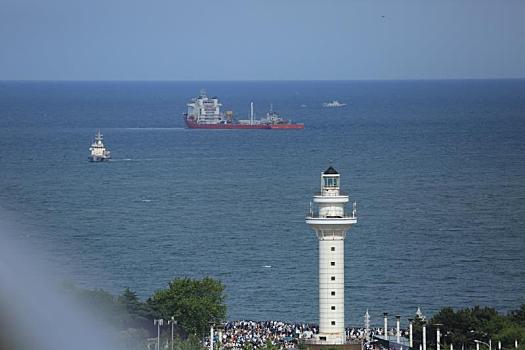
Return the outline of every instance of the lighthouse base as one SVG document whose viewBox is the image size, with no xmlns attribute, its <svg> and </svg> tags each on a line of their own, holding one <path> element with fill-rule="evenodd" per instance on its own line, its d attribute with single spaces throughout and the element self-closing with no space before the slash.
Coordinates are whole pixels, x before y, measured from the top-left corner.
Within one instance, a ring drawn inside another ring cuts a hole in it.
<svg viewBox="0 0 525 350">
<path fill-rule="evenodd" d="M 316 339 L 311 339 L 304 342 L 304 348 L 307 350 L 362 350 L 362 342 L 358 341 L 348 342 L 341 344 L 332 344 L 325 342 L 320 342 Z M 299 346 L 300 349 L 303 346 Z"/>
</svg>

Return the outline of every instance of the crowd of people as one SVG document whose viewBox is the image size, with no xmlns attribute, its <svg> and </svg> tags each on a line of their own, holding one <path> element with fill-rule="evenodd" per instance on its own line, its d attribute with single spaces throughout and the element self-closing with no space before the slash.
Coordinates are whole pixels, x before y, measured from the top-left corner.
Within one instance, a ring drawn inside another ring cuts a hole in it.
<svg viewBox="0 0 525 350">
<path fill-rule="evenodd" d="M 299 323 L 295 324 L 278 321 L 264 321 L 260 322 L 244 321 L 234 321 L 224 324 L 224 329 L 218 333 L 221 339 L 215 339 L 221 342 L 221 346 L 227 349 L 241 349 L 250 348 L 257 349 L 263 347 L 270 341 L 273 345 L 277 345 L 281 348 L 290 349 L 296 347 L 298 339 L 312 337 L 317 331 L 316 327 L 303 323 Z M 209 338 L 206 344 L 209 345 Z"/>
<path fill-rule="evenodd" d="M 275 345 L 281 349 L 292 349 L 297 348 L 298 340 L 312 338 L 318 331 L 317 325 L 313 325 L 304 323 L 287 323 L 279 321 L 263 321 L 259 322 L 242 320 L 244 321 L 234 321 L 224 324 L 222 329 L 217 330 L 215 340 L 220 342 L 222 347 L 226 349 L 245 349 L 249 348 L 258 349 L 265 347 L 268 341 Z M 346 328 L 347 340 L 359 341 L 364 340 L 366 332 L 364 328 Z M 370 335 L 378 335 L 382 336 L 385 331 L 381 328 L 370 328 Z M 388 335 L 395 335 L 395 329 L 390 329 Z M 209 348 L 209 339 L 207 339 L 205 345 Z M 405 335 L 406 330 L 402 330 L 402 335 Z"/>
</svg>

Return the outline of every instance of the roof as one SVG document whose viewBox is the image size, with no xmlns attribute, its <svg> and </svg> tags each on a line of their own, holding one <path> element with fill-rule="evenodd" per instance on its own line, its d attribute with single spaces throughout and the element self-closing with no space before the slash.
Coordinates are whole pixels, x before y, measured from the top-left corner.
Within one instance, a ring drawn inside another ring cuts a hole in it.
<svg viewBox="0 0 525 350">
<path fill-rule="evenodd" d="M 331 165 L 328 169 L 323 172 L 323 174 L 339 174 Z"/>
</svg>

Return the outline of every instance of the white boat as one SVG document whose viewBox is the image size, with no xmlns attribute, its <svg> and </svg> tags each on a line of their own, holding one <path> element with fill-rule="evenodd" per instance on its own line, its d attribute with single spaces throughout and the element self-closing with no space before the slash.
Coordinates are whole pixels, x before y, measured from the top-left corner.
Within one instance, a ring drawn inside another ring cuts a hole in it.
<svg viewBox="0 0 525 350">
<path fill-rule="evenodd" d="M 95 139 L 91 145 L 89 149 L 91 153 L 89 157 L 87 158 L 92 162 L 101 162 L 109 160 L 111 157 L 110 151 L 107 149 L 103 143 L 103 136 L 99 130 L 97 134 L 95 135 Z"/>
<path fill-rule="evenodd" d="M 340 103 L 339 101 L 335 100 L 334 101 L 328 102 L 323 103 L 323 107 L 331 108 L 340 107 L 346 106 L 346 103 Z"/>
</svg>

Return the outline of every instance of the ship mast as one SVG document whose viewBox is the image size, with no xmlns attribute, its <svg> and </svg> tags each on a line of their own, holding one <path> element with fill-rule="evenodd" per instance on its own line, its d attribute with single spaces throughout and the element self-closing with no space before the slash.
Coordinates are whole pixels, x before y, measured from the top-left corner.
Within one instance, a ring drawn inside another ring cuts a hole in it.
<svg viewBox="0 0 525 350">
<path fill-rule="evenodd" d="M 95 140 L 97 144 L 100 144 L 101 143 L 103 139 L 103 135 L 101 134 L 100 129 L 99 129 L 96 135 Z"/>
<path fill-rule="evenodd" d="M 254 121 L 254 106 L 253 102 L 251 102 L 250 109 L 251 110 L 250 113 L 250 125 L 253 125 Z"/>
</svg>

